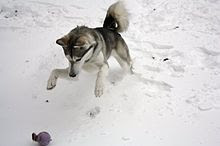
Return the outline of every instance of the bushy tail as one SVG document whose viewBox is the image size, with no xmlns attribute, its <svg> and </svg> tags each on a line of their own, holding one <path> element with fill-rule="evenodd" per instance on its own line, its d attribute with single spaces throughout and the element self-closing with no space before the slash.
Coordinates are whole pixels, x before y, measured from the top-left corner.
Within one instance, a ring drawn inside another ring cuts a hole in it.
<svg viewBox="0 0 220 146">
<path fill-rule="evenodd" d="M 129 24 L 128 17 L 128 13 L 122 1 L 119 1 L 111 5 L 108 9 L 107 14 L 104 21 L 103 27 L 106 28 L 119 32 L 123 32 L 127 30 Z"/>
</svg>

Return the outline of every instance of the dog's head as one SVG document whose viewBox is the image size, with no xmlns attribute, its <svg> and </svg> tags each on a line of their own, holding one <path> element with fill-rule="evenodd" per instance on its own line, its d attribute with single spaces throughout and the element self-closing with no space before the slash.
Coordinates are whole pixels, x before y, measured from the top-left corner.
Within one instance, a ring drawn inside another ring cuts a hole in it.
<svg viewBox="0 0 220 146">
<path fill-rule="evenodd" d="M 88 61 L 91 58 L 92 54 L 93 51 L 96 44 L 96 42 L 90 33 L 89 34 L 90 29 L 86 27 L 78 27 L 69 32 L 68 34 L 61 38 L 56 41 L 57 44 L 63 47 L 64 53 L 69 62 L 69 76 L 72 77 L 76 77 L 79 73 L 84 63 Z"/>
</svg>

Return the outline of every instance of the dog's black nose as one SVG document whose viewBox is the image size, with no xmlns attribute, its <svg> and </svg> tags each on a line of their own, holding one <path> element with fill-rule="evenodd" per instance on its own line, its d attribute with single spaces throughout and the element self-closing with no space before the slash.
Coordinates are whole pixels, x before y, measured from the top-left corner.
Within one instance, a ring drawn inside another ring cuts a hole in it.
<svg viewBox="0 0 220 146">
<path fill-rule="evenodd" d="M 76 77 L 76 74 L 74 73 L 69 74 L 70 77 Z"/>
</svg>

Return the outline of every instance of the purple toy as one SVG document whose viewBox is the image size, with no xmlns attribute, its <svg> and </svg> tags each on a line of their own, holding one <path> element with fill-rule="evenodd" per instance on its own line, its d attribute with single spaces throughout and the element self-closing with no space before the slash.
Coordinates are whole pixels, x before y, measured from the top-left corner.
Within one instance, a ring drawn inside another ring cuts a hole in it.
<svg viewBox="0 0 220 146">
<path fill-rule="evenodd" d="M 49 133 L 45 132 L 41 132 L 37 135 L 34 133 L 32 133 L 32 140 L 38 142 L 40 146 L 46 146 L 50 143 L 51 139 L 51 135 L 50 137 Z"/>
</svg>

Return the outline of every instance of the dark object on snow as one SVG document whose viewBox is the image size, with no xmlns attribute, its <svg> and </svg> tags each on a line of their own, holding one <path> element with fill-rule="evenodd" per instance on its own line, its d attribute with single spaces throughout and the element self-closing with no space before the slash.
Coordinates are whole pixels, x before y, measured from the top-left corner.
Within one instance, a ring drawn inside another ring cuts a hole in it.
<svg viewBox="0 0 220 146">
<path fill-rule="evenodd" d="M 100 107 L 96 106 L 95 108 L 91 109 L 88 113 L 89 117 L 91 118 L 95 118 L 100 112 Z"/>
<path fill-rule="evenodd" d="M 46 146 L 50 143 L 51 139 L 51 135 L 50 137 L 49 133 L 45 132 L 41 132 L 37 135 L 34 133 L 32 133 L 32 140 L 38 142 L 40 146 Z"/>
<path fill-rule="evenodd" d="M 50 101 L 48 100 L 44 101 L 48 103 Z"/>
<path fill-rule="evenodd" d="M 175 28 L 174 26 L 174 29 L 178 29 L 179 27 L 180 26 L 176 26 Z"/>
<path fill-rule="evenodd" d="M 168 58 L 163 59 L 164 62 L 170 59 Z"/>
</svg>

